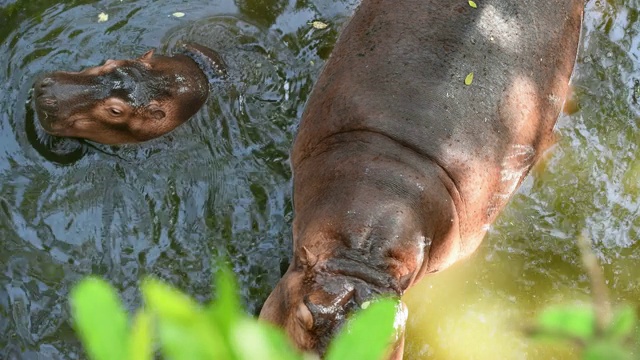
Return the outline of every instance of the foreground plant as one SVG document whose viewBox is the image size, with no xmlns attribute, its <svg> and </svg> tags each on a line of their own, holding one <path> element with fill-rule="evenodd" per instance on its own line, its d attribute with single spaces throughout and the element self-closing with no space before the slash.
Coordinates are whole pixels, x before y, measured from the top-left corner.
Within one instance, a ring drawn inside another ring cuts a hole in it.
<svg viewBox="0 0 640 360">
<path fill-rule="evenodd" d="M 535 324 L 529 331 L 533 338 L 557 340 L 572 342 L 578 345 L 582 350 L 582 360 L 623 360 L 640 359 L 640 334 L 636 330 L 639 325 L 636 310 L 628 305 L 622 305 L 613 310 L 609 299 L 608 292 L 602 271 L 589 241 L 583 233 L 577 238 L 582 256 L 582 260 L 590 279 L 593 302 L 591 305 L 576 305 L 552 306 L 547 308 L 539 315 Z"/>
<path fill-rule="evenodd" d="M 229 271 L 221 271 L 217 277 L 217 299 L 204 307 L 186 295 L 156 279 L 150 278 L 143 281 L 141 290 L 145 306 L 137 311 L 131 322 L 114 288 L 103 280 L 93 277 L 84 279 L 72 290 L 71 297 L 72 313 L 76 329 L 89 357 L 94 360 L 111 360 L 116 359 L 143 360 L 152 359 L 159 353 L 163 358 L 179 360 L 227 360 L 284 360 L 313 359 L 316 355 L 302 354 L 293 348 L 280 329 L 256 320 L 243 312 L 237 293 L 234 279 Z M 346 355 L 357 355 L 358 359 L 377 360 L 382 358 L 392 340 L 397 301 L 389 299 L 381 299 L 355 315 L 330 346 L 326 358 L 330 360 L 344 359 Z"/>
</svg>

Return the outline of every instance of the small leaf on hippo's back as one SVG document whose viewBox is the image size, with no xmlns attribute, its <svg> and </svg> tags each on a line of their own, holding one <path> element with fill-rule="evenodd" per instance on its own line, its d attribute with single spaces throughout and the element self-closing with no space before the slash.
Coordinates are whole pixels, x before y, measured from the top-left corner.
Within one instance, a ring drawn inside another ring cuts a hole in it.
<svg viewBox="0 0 640 360">
<path fill-rule="evenodd" d="M 583 351 L 582 356 L 582 360 L 632 360 L 631 355 L 629 351 L 623 348 L 620 344 L 603 341 L 599 341 L 595 342 L 588 343 Z"/>
<path fill-rule="evenodd" d="M 633 307 L 628 305 L 624 305 L 616 310 L 613 315 L 610 323 L 605 332 L 606 337 L 612 339 L 622 340 L 630 335 L 637 325 L 637 315 Z"/>
<path fill-rule="evenodd" d="M 185 16 L 185 13 L 183 12 L 174 12 L 172 15 L 172 16 L 177 18 L 181 18 Z"/>
<path fill-rule="evenodd" d="M 97 278 L 90 277 L 83 280 L 73 288 L 70 295 L 71 309 L 75 327 L 91 360 L 100 360 L 125 359 L 127 352 L 128 321 L 126 312 L 114 289 L 106 282 Z"/>
<path fill-rule="evenodd" d="M 153 345 L 152 322 L 152 316 L 148 313 L 140 309 L 136 314 L 132 325 L 130 338 L 129 341 L 129 360 L 151 360 L 153 355 Z"/>
<path fill-rule="evenodd" d="M 472 81 L 473 81 L 474 73 L 472 72 L 465 77 L 464 83 L 468 86 L 471 85 Z"/>
<path fill-rule="evenodd" d="M 477 5 L 474 1 L 470 0 L 468 2 L 468 4 L 473 8 L 477 8 Z"/>
<path fill-rule="evenodd" d="M 596 321 L 594 311 L 591 306 L 581 305 L 566 305 L 562 306 L 554 306 L 544 309 L 542 313 L 538 316 L 536 325 L 533 333 L 538 336 L 548 337 L 576 339 L 583 341 L 587 341 L 595 336 Z"/>
<path fill-rule="evenodd" d="M 367 308 L 356 313 L 343 328 L 329 346 L 326 358 L 328 360 L 356 359 L 363 360 L 380 360 L 392 343 L 392 336 L 394 333 L 394 323 L 396 318 L 398 301 L 390 299 L 383 299 L 371 303 Z"/>
</svg>

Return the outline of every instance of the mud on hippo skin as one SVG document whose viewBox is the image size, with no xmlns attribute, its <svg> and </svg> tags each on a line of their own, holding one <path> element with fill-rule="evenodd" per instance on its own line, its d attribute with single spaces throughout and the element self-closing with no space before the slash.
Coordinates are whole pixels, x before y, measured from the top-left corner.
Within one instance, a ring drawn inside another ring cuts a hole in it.
<svg viewBox="0 0 640 360">
<path fill-rule="evenodd" d="M 55 72 L 44 76 L 34 84 L 34 103 L 40 125 L 50 136 L 86 139 L 104 144 L 120 144 L 141 142 L 161 136 L 171 131 L 186 121 L 198 111 L 207 100 L 210 81 L 225 75 L 225 65 L 220 56 L 212 50 L 197 44 L 182 44 L 173 56 L 154 55 L 154 49 L 136 59 L 126 60 L 107 60 L 103 65 L 86 69 L 79 72 Z"/>
</svg>

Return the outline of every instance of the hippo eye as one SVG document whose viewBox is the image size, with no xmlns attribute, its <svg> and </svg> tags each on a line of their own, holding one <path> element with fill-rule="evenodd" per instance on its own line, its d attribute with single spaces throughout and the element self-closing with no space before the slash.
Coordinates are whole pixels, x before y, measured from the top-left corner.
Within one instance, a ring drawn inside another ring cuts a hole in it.
<svg viewBox="0 0 640 360">
<path fill-rule="evenodd" d="M 120 116 L 122 114 L 122 110 L 117 108 L 111 107 L 109 110 L 110 114 L 114 116 Z"/>
</svg>

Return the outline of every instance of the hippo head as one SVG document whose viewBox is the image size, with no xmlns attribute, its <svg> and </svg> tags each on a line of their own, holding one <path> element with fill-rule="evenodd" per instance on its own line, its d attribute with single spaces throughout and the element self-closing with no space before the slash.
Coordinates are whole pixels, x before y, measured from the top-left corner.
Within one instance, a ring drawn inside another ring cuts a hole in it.
<svg viewBox="0 0 640 360">
<path fill-rule="evenodd" d="M 283 328 L 293 342 L 303 351 L 310 351 L 324 356 L 330 342 L 344 325 L 348 317 L 355 311 L 364 307 L 378 296 L 398 296 L 400 291 L 387 276 L 366 266 L 362 262 L 349 260 L 339 260 L 334 257 L 325 259 L 321 256 L 316 256 L 303 247 L 300 254 L 296 255 L 290 267 L 266 301 L 260 313 L 260 318 Z M 406 309 L 403 303 L 396 317 L 401 320 L 397 327 L 401 336 L 406 316 Z"/>
<path fill-rule="evenodd" d="M 79 72 L 55 72 L 42 77 L 34 86 L 34 101 L 39 121 L 46 132 L 54 136 L 86 139 L 105 144 L 117 144 L 141 142 L 166 134 L 186 121 L 199 110 L 208 97 L 210 76 L 223 74 L 223 65 L 217 54 L 211 50 L 197 44 L 184 44 L 179 54 L 172 56 L 154 56 L 153 49 L 135 60 L 107 60 L 103 65 L 86 69 Z"/>
</svg>

